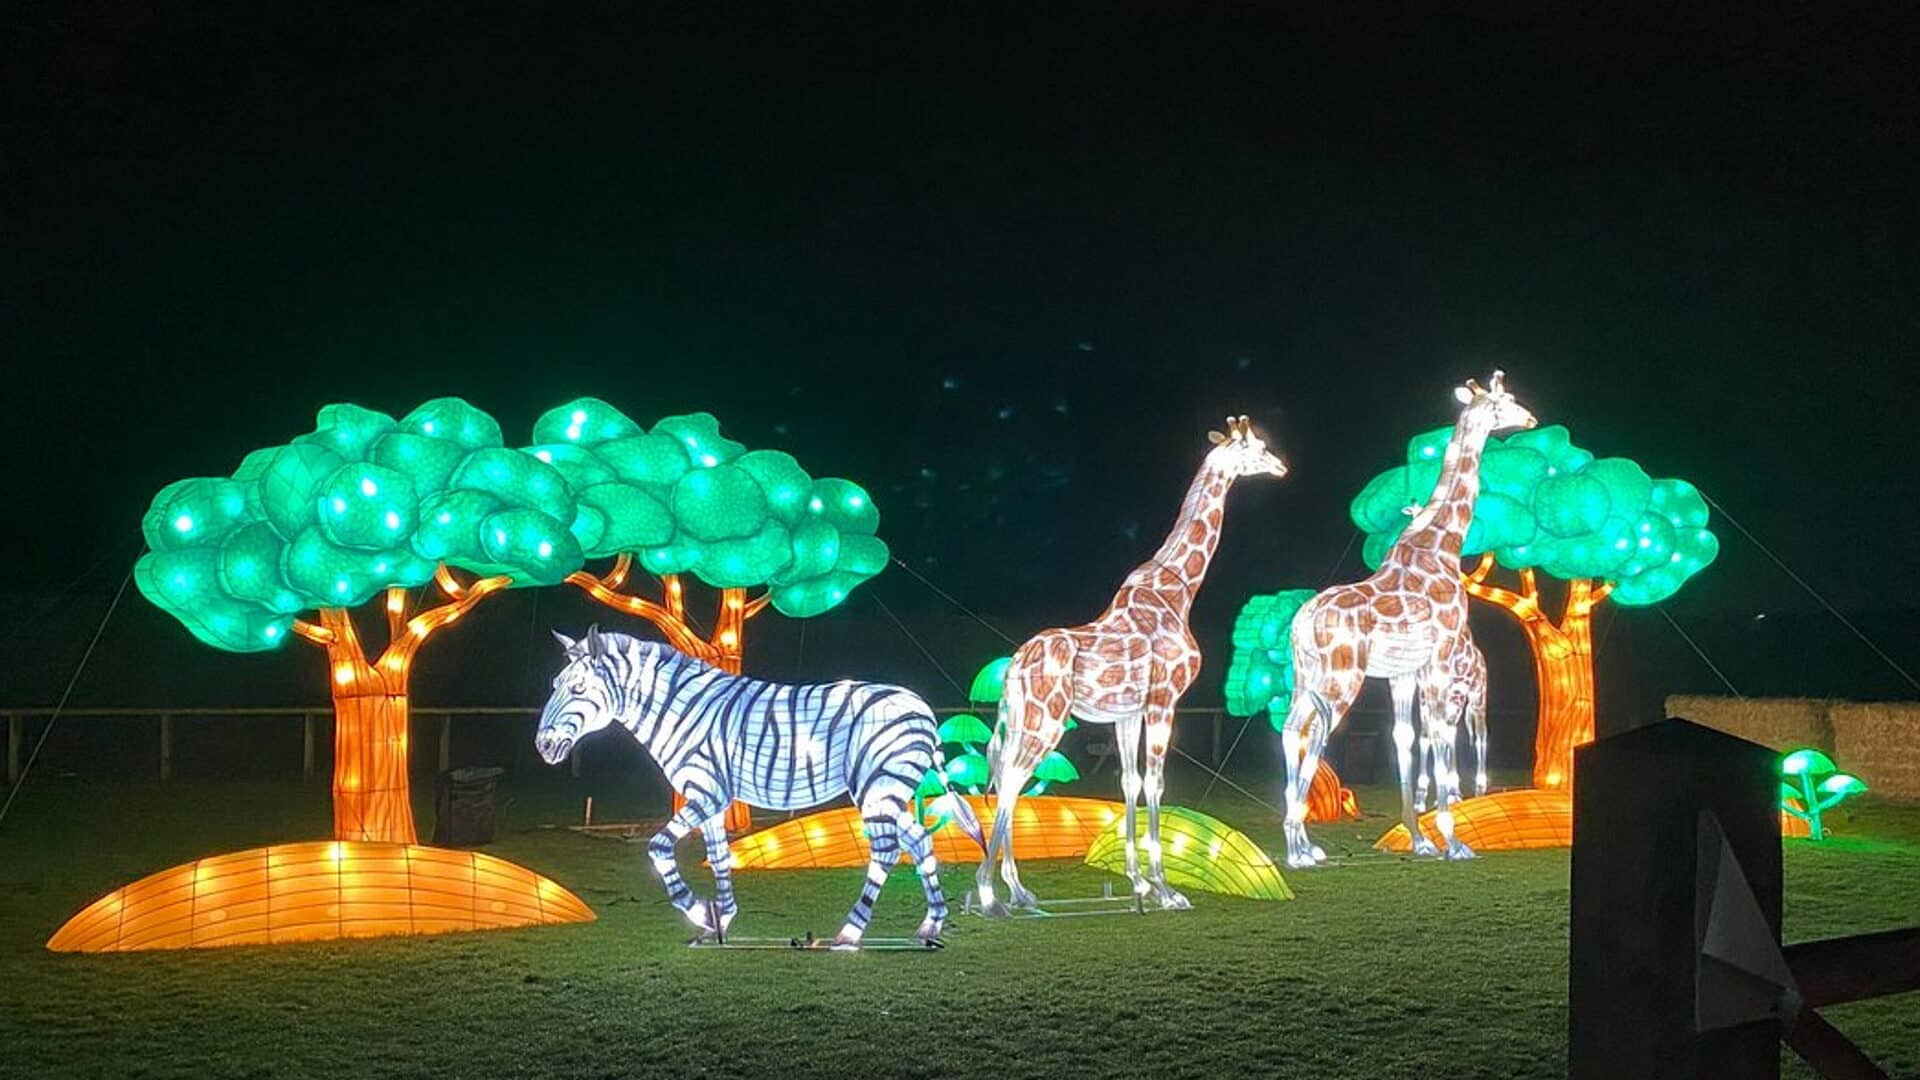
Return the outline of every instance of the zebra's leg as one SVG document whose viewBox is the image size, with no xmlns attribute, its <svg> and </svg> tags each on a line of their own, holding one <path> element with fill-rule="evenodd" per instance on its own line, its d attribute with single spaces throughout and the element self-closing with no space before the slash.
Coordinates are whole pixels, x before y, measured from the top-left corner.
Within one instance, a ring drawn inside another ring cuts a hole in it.
<svg viewBox="0 0 1920 1080">
<path fill-rule="evenodd" d="M 927 913 L 916 934 L 922 941 L 933 941 L 939 938 L 949 912 L 938 873 L 938 865 L 931 836 L 922 824 L 910 814 L 900 819 L 900 830 L 904 846 L 913 860 L 924 891 L 927 905 Z"/>
<path fill-rule="evenodd" d="M 712 932 L 704 905 L 699 904 L 696 896 L 679 871 L 674 852 L 679 841 L 709 819 L 719 817 L 724 811 L 725 801 L 710 801 L 705 792 L 685 792 L 688 801 L 649 842 L 648 855 L 667 890 L 669 902 L 702 932 Z"/>
<path fill-rule="evenodd" d="M 732 862 L 725 824 L 725 814 L 709 817 L 701 825 L 715 882 L 715 903 L 718 921 L 717 930 L 724 935 L 737 913 L 737 904 L 731 878 Z"/>
<path fill-rule="evenodd" d="M 888 816 L 862 816 L 870 848 L 870 856 L 865 883 L 861 893 L 834 942 L 836 948 L 857 948 L 871 918 L 872 910 L 893 866 L 897 863 L 900 851 L 898 818 Z"/>
</svg>

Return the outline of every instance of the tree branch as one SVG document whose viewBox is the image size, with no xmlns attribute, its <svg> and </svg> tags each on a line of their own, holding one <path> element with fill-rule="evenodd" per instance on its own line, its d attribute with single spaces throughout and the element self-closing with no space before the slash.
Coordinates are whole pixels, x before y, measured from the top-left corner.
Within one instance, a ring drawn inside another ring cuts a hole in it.
<svg viewBox="0 0 1920 1080">
<path fill-rule="evenodd" d="M 1522 612 L 1527 605 L 1527 599 L 1519 593 L 1485 583 L 1485 573 L 1491 561 L 1490 557 L 1483 557 L 1483 564 L 1472 574 L 1463 576 L 1462 585 L 1469 594 L 1508 609 L 1524 619 Z"/>
<path fill-rule="evenodd" d="M 623 586 L 631 570 L 633 560 L 631 554 L 622 552 L 617 556 L 613 567 L 600 580 L 608 589 L 617 591 Z"/>
<path fill-rule="evenodd" d="M 444 562 L 435 567 L 434 580 L 444 594 L 450 599 L 456 600 L 461 597 L 465 589 L 454 576 L 451 570 Z"/>
<path fill-rule="evenodd" d="M 380 661 L 381 667 L 404 669 L 420 646 L 436 630 L 456 620 L 487 597 L 506 588 L 512 580 L 505 575 L 479 579 L 463 589 L 459 599 L 421 613 L 407 622 L 405 632 L 390 643 Z"/>
<path fill-rule="evenodd" d="M 386 591 L 386 608 L 388 624 L 388 641 L 389 645 L 400 636 L 405 628 L 408 593 L 405 588 L 391 587 Z"/>
<path fill-rule="evenodd" d="M 1615 587 L 1615 583 L 1611 581 L 1604 581 L 1592 588 L 1588 598 L 1590 606 L 1595 606 L 1604 601 Z"/>
<path fill-rule="evenodd" d="M 646 619 L 660 629 L 674 647 L 690 655 L 701 656 L 707 651 L 705 643 L 692 633 L 683 620 L 674 617 L 668 609 L 660 604 L 640 597 L 623 594 L 608 586 L 605 580 L 584 571 L 576 571 L 564 580 L 582 590 L 595 600 L 611 608 Z"/>
<path fill-rule="evenodd" d="M 674 619 L 685 622 L 685 605 L 683 588 L 678 574 L 668 574 L 661 577 L 667 610 Z"/>
<path fill-rule="evenodd" d="M 771 589 L 769 591 L 750 601 L 746 605 L 743 612 L 742 620 L 752 618 L 766 608 L 771 602 Z"/>
<path fill-rule="evenodd" d="M 292 623 L 291 629 L 301 637 L 323 647 L 332 645 L 336 639 L 332 630 L 295 618 Z"/>
<path fill-rule="evenodd" d="M 1474 570 L 1464 576 L 1464 583 L 1470 585 L 1478 584 L 1484 581 L 1490 573 L 1494 566 L 1494 557 L 1490 551 L 1482 554 L 1479 561 Z"/>
</svg>

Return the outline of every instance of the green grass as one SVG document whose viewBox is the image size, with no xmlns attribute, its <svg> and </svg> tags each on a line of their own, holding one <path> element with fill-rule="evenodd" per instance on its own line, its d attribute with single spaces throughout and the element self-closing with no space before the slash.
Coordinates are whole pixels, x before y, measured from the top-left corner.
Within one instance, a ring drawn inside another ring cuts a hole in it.
<svg viewBox="0 0 1920 1080">
<path fill-rule="evenodd" d="M 1566 1018 L 1567 853 L 1494 853 L 1460 866 L 1390 860 L 1287 876 L 1299 899 L 1275 905 L 1196 894 L 1191 914 L 996 923 L 957 917 L 945 951 L 928 955 L 688 951 L 688 928 L 665 903 L 639 847 L 552 828 L 577 818 L 581 788 L 557 777 L 513 793 L 507 832 L 488 850 L 550 875 L 578 892 L 601 916 L 593 925 L 420 938 L 107 956 L 53 956 L 42 945 L 66 917 L 105 890 L 199 855 L 327 834 L 328 810 L 321 785 L 113 785 L 36 777 L 0 833 L 0 1072 L 10 1076 L 248 1077 L 263 1076 L 990 1075 L 994 1076 L 1223 1075 L 1525 1077 L 1563 1074 Z M 1836 819 L 1841 835 L 1820 847 L 1792 841 L 1786 854 L 1789 941 L 1913 923 L 1920 889 L 1920 810 L 1863 802 Z M 833 932 L 858 891 L 862 870 L 742 873 L 739 934 Z M 1911 995 L 1829 1010 L 1828 1016 L 1895 1075 L 1920 1070 L 1920 1032 Z M 1026 880 L 1043 898 L 1092 895 L 1109 876 L 1070 862 L 1030 864 Z M 874 934 L 908 934 L 922 914 L 917 885 L 903 868 L 884 893 Z M 1204 807 L 1276 850 L 1280 831 L 1271 812 L 1216 791 Z M 1328 850 L 1363 850 L 1391 821 L 1378 814 L 1358 824 L 1316 829 Z M 608 783 L 595 793 L 597 819 L 639 814 Z M 951 895 L 964 890 L 971 866 L 943 873 Z M 1374 811 L 1394 805 L 1386 790 L 1362 791 Z M 1176 775 L 1172 791 L 1197 794 L 1203 781 Z"/>
</svg>

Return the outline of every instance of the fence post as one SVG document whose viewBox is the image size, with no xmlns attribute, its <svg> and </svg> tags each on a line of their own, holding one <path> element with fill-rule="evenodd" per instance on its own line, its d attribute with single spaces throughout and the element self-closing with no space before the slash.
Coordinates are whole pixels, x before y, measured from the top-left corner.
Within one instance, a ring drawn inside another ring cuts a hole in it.
<svg viewBox="0 0 1920 1080">
<path fill-rule="evenodd" d="M 571 776 L 576 779 L 580 778 L 581 772 L 582 744 L 576 742 L 569 756 Z"/>
<path fill-rule="evenodd" d="M 172 775 L 173 733 L 173 716 L 163 713 L 160 717 L 160 754 L 159 777 L 162 782 L 170 780 Z"/>
<path fill-rule="evenodd" d="M 312 714 L 308 713 L 302 716 L 303 737 L 302 758 L 302 780 L 311 780 L 315 771 L 315 743 L 314 718 Z"/>
<path fill-rule="evenodd" d="M 445 773 L 450 767 L 451 732 L 454 719 L 453 713 L 449 712 L 443 715 L 443 721 L 440 733 L 438 752 L 438 767 L 440 772 Z"/>
<path fill-rule="evenodd" d="M 9 785 L 13 785 L 19 782 L 21 770 L 20 754 L 22 739 L 20 717 L 14 713 L 9 713 L 7 717 L 7 773 Z"/>
</svg>

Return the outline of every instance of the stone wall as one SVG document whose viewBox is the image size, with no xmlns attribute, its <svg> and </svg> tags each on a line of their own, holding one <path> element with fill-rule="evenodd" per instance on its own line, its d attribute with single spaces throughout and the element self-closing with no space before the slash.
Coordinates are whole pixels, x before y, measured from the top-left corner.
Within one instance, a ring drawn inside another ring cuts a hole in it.
<svg viewBox="0 0 1920 1080">
<path fill-rule="evenodd" d="M 1666 712 L 1783 751 L 1809 746 L 1827 752 L 1841 769 L 1864 778 L 1873 794 L 1893 799 L 1920 800 L 1920 702 L 1854 702 L 1830 699 L 1745 699 L 1698 695 L 1674 695 L 1666 699 Z"/>
</svg>

